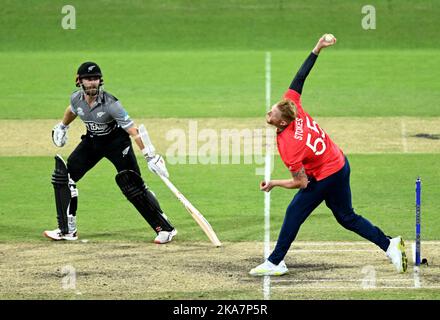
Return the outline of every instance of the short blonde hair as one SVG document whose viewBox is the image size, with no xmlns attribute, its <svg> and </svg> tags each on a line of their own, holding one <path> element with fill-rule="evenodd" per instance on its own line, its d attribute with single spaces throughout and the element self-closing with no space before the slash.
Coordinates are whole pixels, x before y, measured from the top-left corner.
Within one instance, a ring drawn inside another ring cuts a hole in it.
<svg viewBox="0 0 440 320">
<path fill-rule="evenodd" d="M 290 123 L 290 122 L 294 121 L 297 116 L 297 110 L 295 105 L 291 100 L 285 99 L 280 101 L 276 104 L 278 109 L 280 110 L 282 119 Z"/>
</svg>

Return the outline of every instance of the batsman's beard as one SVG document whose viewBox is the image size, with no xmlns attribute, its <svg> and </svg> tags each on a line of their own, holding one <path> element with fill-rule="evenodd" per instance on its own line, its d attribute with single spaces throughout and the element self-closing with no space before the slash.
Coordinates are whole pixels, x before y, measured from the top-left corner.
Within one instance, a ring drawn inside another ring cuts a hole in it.
<svg viewBox="0 0 440 320">
<path fill-rule="evenodd" d="M 87 87 L 83 86 L 83 89 L 86 95 L 93 97 L 97 95 L 99 92 L 99 86 L 91 86 Z"/>
</svg>

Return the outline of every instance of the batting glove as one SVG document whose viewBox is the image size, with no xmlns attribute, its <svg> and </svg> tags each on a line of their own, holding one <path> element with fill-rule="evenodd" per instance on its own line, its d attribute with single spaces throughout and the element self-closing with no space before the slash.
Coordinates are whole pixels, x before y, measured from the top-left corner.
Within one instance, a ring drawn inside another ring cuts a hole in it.
<svg viewBox="0 0 440 320">
<path fill-rule="evenodd" d="M 149 170 L 158 175 L 164 176 L 164 177 L 168 178 L 169 174 L 165 164 L 163 157 L 157 154 L 155 156 L 151 157 L 146 157 L 147 162 Z"/>
<path fill-rule="evenodd" d="M 52 130 L 52 139 L 54 144 L 58 147 L 62 147 L 66 144 L 67 140 L 67 131 L 69 127 L 60 122 L 61 123 L 56 124 Z"/>
</svg>

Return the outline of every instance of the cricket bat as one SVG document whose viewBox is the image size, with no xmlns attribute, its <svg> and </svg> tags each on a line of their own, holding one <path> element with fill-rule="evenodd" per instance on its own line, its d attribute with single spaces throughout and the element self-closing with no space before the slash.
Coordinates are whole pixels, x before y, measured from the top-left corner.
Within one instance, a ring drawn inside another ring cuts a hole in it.
<svg viewBox="0 0 440 320">
<path fill-rule="evenodd" d="M 160 175 L 159 176 L 166 185 L 183 205 L 207 236 L 215 247 L 219 247 L 222 245 L 217 236 L 215 232 L 210 224 L 204 217 L 197 208 L 195 208 L 192 204 L 174 185 L 167 177 Z M 145 148 L 148 148 L 148 150 L 155 152 L 155 149 L 151 141 L 145 126 L 142 124 L 138 128 L 139 132 L 139 136 L 140 136 Z"/>
</svg>

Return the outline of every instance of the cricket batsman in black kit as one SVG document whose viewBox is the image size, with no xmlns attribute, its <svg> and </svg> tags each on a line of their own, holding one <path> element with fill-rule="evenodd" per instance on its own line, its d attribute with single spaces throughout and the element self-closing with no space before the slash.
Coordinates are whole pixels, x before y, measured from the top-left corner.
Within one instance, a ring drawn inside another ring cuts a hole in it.
<svg viewBox="0 0 440 320">
<path fill-rule="evenodd" d="M 78 198 L 77 182 L 94 166 L 103 158 L 110 160 L 117 170 L 116 181 L 121 190 L 126 197 L 136 208 L 157 234 L 154 242 L 160 244 L 170 242 L 177 233 L 176 229 L 172 226 L 163 212 L 155 196 L 144 184 L 131 142 L 130 136 L 142 151 L 150 170 L 155 173 L 169 177 L 163 158 L 144 146 L 135 125 L 118 99 L 102 89 L 103 81 L 100 67 L 95 62 L 84 62 L 77 71 L 76 84 L 80 89 L 72 94 L 69 105 L 65 111 L 62 121 L 53 128 L 52 137 L 54 144 L 59 147 L 64 146 L 67 141 L 67 132 L 70 124 L 78 115 L 85 124 L 87 131 L 81 138 L 80 143 L 65 162 L 59 154 L 55 156 L 55 169 L 52 175 L 52 183 L 54 188 L 58 223 L 58 228 L 51 231 L 44 231 L 44 236 L 54 240 L 78 240 L 76 214 Z"/>
</svg>

